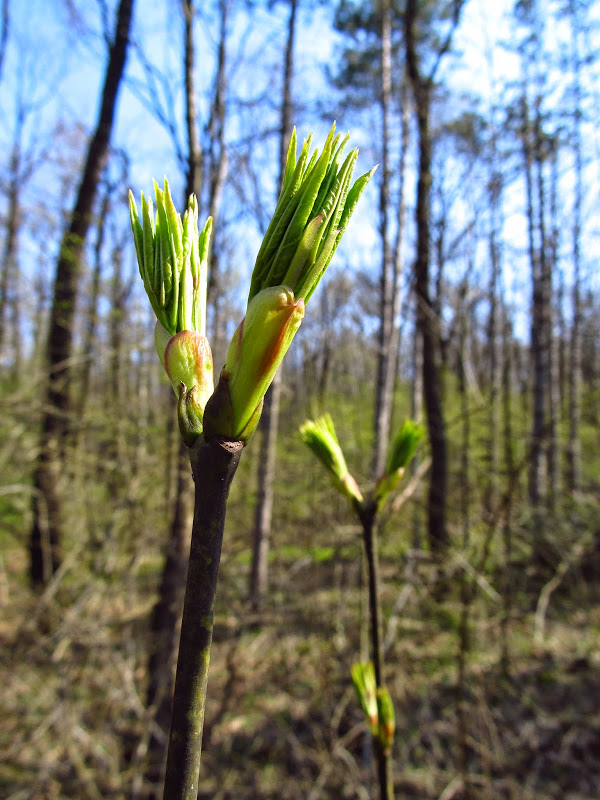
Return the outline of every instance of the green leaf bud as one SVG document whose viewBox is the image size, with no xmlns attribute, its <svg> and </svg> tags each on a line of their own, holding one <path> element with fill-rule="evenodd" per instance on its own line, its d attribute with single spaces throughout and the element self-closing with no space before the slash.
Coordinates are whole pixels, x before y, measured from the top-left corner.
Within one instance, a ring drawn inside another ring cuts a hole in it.
<svg viewBox="0 0 600 800">
<path fill-rule="evenodd" d="M 141 194 L 142 218 L 141 223 L 133 195 L 129 192 L 129 211 L 139 269 L 149 299 L 158 321 L 171 336 L 186 329 L 205 335 L 206 327 L 207 258 L 213 221 L 209 217 L 203 230 L 198 231 L 198 204 L 194 195 L 190 197 L 183 219 L 177 212 L 172 200 L 168 182 L 165 178 L 163 191 L 154 181 L 156 205 L 156 215 L 154 215 L 152 201 Z"/>
<path fill-rule="evenodd" d="M 372 662 L 357 662 L 351 666 L 351 675 L 353 684 L 360 704 L 367 721 L 371 734 L 375 737 L 378 733 L 379 724 L 377 692 L 374 668 Z"/>
<path fill-rule="evenodd" d="M 352 177 L 358 154 L 358 149 L 351 150 L 340 168 L 343 151 L 349 138 L 336 135 L 333 125 L 320 153 L 317 149 L 311 153 L 312 134 L 306 140 L 296 161 L 297 136 L 294 128 L 287 155 L 286 167 L 278 202 L 257 257 L 251 281 L 249 300 L 265 288 L 280 285 L 289 286 L 296 298 L 302 298 L 307 302 L 323 275 L 338 245 L 360 195 L 370 179 L 374 170 L 361 177 L 351 187 Z"/>
<path fill-rule="evenodd" d="M 378 716 L 377 737 L 380 746 L 384 755 L 390 755 L 392 750 L 395 730 L 395 715 L 393 703 L 389 691 L 385 686 L 377 689 L 376 696 L 377 712 Z"/>
<path fill-rule="evenodd" d="M 182 384 L 188 389 L 196 387 L 197 391 L 196 401 L 204 407 L 213 391 L 213 362 L 211 349 L 207 338 L 196 332 L 186 330 L 178 333 L 170 339 L 164 351 L 164 367 L 175 391 L 178 395 Z"/>
<path fill-rule="evenodd" d="M 191 390 L 187 391 L 185 385 L 181 382 L 180 387 L 178 406 L 178 422 L 181 436 L 184 442 L 188 447 L 192 447 L 203 431 L 203 419 L 205 400 L 201 399 L 197 385 L 193 386 Z"/>
<path fill-rule="evenodd" d="M 398 430 L 392 442 L 389 452 L 384 474 L 379 478 L 374 495 L 380 509 L 386 500 L 397 488 L 404 474 L 406 468 L 414 456 L 417 448 L 424 435 L 424 427 L 412 420 L 407 419 Z"/>
<path fill-rule="evenodd" d="M 328 413 L 313 421 L 308 419 L 300 428 L 300 434 L 303 441 L 313 452 L 330 473 L 336 487 L 349 501 L 354 506 L 360 506 L 363 502 L 363 497 L 355 480 L 348 470 L 343 453 L 337 437 L 332 419 Z"/>
<path fill-rule="evenodd" d="M 258 421 L 263 398 L 304 316 L 304 301 L 295 299 L 291 291 L 282 285 L 263 290 L 250 301 L 245 318 L 232 337 L 215 396 L 206 409 L 207 422 L 206 436 L 218 435 L 235 440 L 247 441 Z"/>
<path fill-rule="evenodd" d="M 389 476 L 399 469 L 407 467 L 414 455 L 418 446 L 424 435 L 424 430 L 423 426 L 412 420 L 406 419 L 395 435 L 390 449 L 386 466 L 386 472 Z"/>
</svg>

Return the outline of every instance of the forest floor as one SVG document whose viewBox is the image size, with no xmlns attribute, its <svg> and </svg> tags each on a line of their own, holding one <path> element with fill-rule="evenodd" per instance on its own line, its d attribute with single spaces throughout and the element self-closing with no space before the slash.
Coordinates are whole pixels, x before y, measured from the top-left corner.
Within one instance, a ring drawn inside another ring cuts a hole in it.
<svg viewBox="0 0 600 800">
<path fill-rule="evenodd" d="M 553 596 L 545 620 L 543 640 L 534 641 L 536 598 L 532 596 L 525 612 L 515 602 L 507 629 L 508 675 L 501 668 L 501 613 L 489 598 L 478 597 L 469 607 L 470 648 L 462 693 L 457 689 L 460 603 L 452 593 L 442 601 L 432 599 L 426 563 L 409 552 L 385 567 L 387 680 L 396 708 L 395 776 L 396 798 L 515 800 L 600 800 L 600 592 L 573 574 Z M 344 548 L 287 549 L 273 561 L 271 594 L 264 615 L 251 617 L 240 599 L 246 576 L 235 553 L 224 559 L 216 621 L 199 798 L 306 800 L 376 797 L 364 723 L 349 680 L 350 667 L 361 653 L 361 576 L 352 531 Z M 35 800 L 145 797 L 141 779 L 149 727 L 143 704 L 147 624 L 158 563 L 103 550 L 102 568 L 84 578 L 68 558 L 62 575 L 38 598 L 23 585 L 24 557 L 15 549 L 4 560 L 0 632 L 0 796 L 5 800 Z"/>
</svg>

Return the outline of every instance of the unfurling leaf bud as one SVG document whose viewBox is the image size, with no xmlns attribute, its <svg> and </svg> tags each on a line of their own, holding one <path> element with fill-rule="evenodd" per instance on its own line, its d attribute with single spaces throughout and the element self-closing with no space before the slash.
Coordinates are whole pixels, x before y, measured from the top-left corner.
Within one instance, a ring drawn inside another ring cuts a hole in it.
<svg viewBox="0 0 600 800">
<path fill-rule="evenodd" d="M 304 442 L 313 452 L 330 473 L 337 488 L 349 501 L 354 506 L 360 506 L 363 502 L 362 494 L 354 478 L 348 470 L 343 453 L 337 437 L 332 419 L 328 413 L 313 421 L 308 420 L 300 427 L 300 434 Z"/>
<path fill-rule="evenodd" d="M 391 445 L 386 465 L 385 472 L 380 478 L 377 484 L 374 495 L 380 509 L 383 505 L 387 498 L 396 490 L 404 474 L 405 469 L 413 458 L 417 448 L 424 435 L 424 428 L 413 420 L 407 419 L 398 430 Z"/>
<path fill-rule="evenodd" d="M 379 724 L 377 694 L 375 675 L 374 668 L 372 662 L 359 662 L 352 665 L 351 670 L 351 674 L 353 683 L 359 702 L 367 720 L 370 730 L 373 736 L 377 736 Z"/>
<path fill-rule="evenodd" d="M 289 286 L 296 298 L 302 298 L 307 303 L 322 277 L 342 237 L 359 198 L 375 170 L 371 170 L 352 184 L 352 178 L 359 151 L 353 148 L 342 163 L 342 158 L 349 136 L 336 135 L 334 123 L 320 153 L 317 149 L 311 152 L 312 135 L 305 140 L 300 155 L 296 158 L 297 136 L 294 128 L 288 149 L 285 173 L 276 208 L 261 245 L 252 275 L 249 300 L 265 288 L 281 285 Z"/>
<path fill-rule="evenodd" d="M 139 269 L 149 299 L 156 316 L 155 341 L 157 352 L 179 399 L 178 414 L 183 437 L 187 444 L 201 432 L 204 407 L 213 390 L 213 366 L 211 350 L 205 334 L 206 320 L 207 259 L 213 220 L 209 217 L 201 233 L 198 229 L 198 202 L 193 194 L 189 199 L 188 207 L 182 219 L 174 207 L 166 178 L 162 191 L 155 182 L 156 212 L 154 217 L 152 201 L 141 195 L 142 217 L 141 224 L 133 195 L 129 192 L 129 207 Z"/>
<path fill-rule="evenodd" d="M 133 195 L 129 195 L 130 216 L 140 274 L 157 320 L 155 340 L 158 353 L 179 399 L 181 429 L 196 437 L 200 424 L 207 439 L 217 436 L 246 442 L 257 426 L 266 392 L 304 316 L 305 306 L 323 275 L 341 239 L 358 200 L 374 170 L 351 182 L 359 151 L 354 149 L 343 159 L 343 152 L 350 136 L 336 135 L 333 125 L 321 151 L 311 151 L 311 135 L 296 158 L 296 131 L 291 138 L 279 199 L 258 254 L 252 275 L 245 318 L 234 334 L 216 390 L 212 395 L 212 360 L 206 336 L 207 257 L 213 220 L 209 218 L 200 234 L 198 230 L 198 202 L 193 195 L 182 219 L 175 209 L 166 178 L 163 191 L 155 184 L 156 215 L 151 199 L 141 196 L 141 222 Z M 362 503 L 360 492 L 348 470 L 335 477 L 345 496 Z"/>
<path fill-rule="evenodd" d="M 202 231 L 198 230 L 198 203 L 194 194 L 189 198 L 188 207 L 182 219 L 175 209 L 171 196 L 168 182 L 165 178 L 163 191 L 155 183 L 156 215 L 154 216 L 152 200 L 141 194 L 142 220 L 141 224 L 133 194 L 129 192 L 129 207 L 139 269 L 148 296 L 157 318 L 170 337 L 183 330 L 196 331 L 204 336 L 206 332 L 207 259 L 213 220 L 208 218 Z"/>
</svg>

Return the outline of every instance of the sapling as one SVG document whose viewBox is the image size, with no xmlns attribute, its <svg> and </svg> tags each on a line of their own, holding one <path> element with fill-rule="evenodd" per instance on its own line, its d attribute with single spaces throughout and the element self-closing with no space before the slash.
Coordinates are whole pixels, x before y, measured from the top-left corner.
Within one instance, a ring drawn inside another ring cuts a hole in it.
<svg viewBox="0 0 600 800">
<path fill-rule="evenodd" d="M 200 233 L 198 226 L 198 203 L 192 195 L 183 218 L 175 210 L 166 179 L 162 190 L 155 184 L 156 215 L 151 200 L 141 196 L 141 221 L 133 196 L 130 192 L 130 215 L 141 278 L 156 316 L 155 339 L 158 354 L 178 399 L 178 420 L 183 441 L 188 446 L 195 487 L 195 509 L 175 683 L 164 792 L 166 800 L 195 799 L 197 795 L 205 705 L 217 581 L 228 492 L 243 449 L 258 424 L 266 392 L 303 319 L 306 306 L 330 262 L 359 199 L 374 170 L 351 182 L 359 150 L 354 149 L 343 159 L 349 137 L 336 134 L 334 124 L 321 150 L 312 150 L 312 135 L 306 139 L 298 156 L 295 129 L 290 142 L 279 199 L 256 259 L 251 279 L 246 314 L 231 339 L 224 366 L 214 388 L 212 354 L 206 334 L 207 259 L 212 224 L 210 217 Z"/>
<path fill-rule="evenodd" d="M 397 488 L 424 434 L 422 427 L 411 420 L 406 420 L 397 432 L 390 446 L 385 469 L 371 492 L 365 497 L 349 471 L 330 414 L 325 414 L 317 419 L 306 421 L 300 429 L 301 437 L 329 472 L 335 486 L 347 499 L 361 524 L 363 545 L 368 568 L 369 630 L 371 661 L 355 663 L 351 670 L 351 677 L 375 747 L 380 795 L 381 800 L 392 800 L 394 795 L 391 753 L 395 729 L 395 717 L 393 704 L 389 691 L 384 683 L 384 659 L 382 643 L 382 623 L 377 536 L 378 532 L 378 516 Z"/>
</svg>

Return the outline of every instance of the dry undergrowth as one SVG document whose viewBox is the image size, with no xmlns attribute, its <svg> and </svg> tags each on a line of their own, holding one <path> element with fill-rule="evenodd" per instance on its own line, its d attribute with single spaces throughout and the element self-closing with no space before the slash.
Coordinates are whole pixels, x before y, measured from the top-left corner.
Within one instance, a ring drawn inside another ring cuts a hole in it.
<svg viewBox="0 0 600 800">
<path fill-rule="evenodd" d="M 468 796 L 457 768 L 456 633 L 452 621 L 458 612 L 450 600 L 437 610 L 427 590 L 426 570 L 415 570 L 409 585 L 388 569 L 385 598 L 388 610 L 403 596 L 389 649 L 389 683 L 397 706 L 396 781 L 398 798 L 479 798 L 487 800 L 591 800 L 600 797 L 600 604 L 560 622 L 558 614 L 548 619 L 543 647 L 532 646 L 533 613 L 512 621 L 512 667 L 510 680 L 501 678 L 498 667 L 498 625 L 494 615 L 472 608 L 474 652 L 469 662 L 467 692 Z M 200 798 L 304 800 L 375 797 L 361 716 L 349 686 L 349 668 L 360 652 L 360 597 L 356 564 L 339 556 L 321 564 L 305 558 L 275 563 L 272 602 L 261 621 L 249 620 L 241 602 L 244 577 L 234 559 L 225 560 L 216 626 Z M 9 800 L 34 800 L 144 797 L 143 762 L 148 729 L 143 702 L 146 627 L 156 572 L 143 557 L 113 553 L 104 554 L 111 567 L 81 578 L 74 557 L 43 596 L 34 598 L 22 584 L 24 562 L 12 556 L 4 561 L 0 675 L 0 797 Z"/>
</svg>

